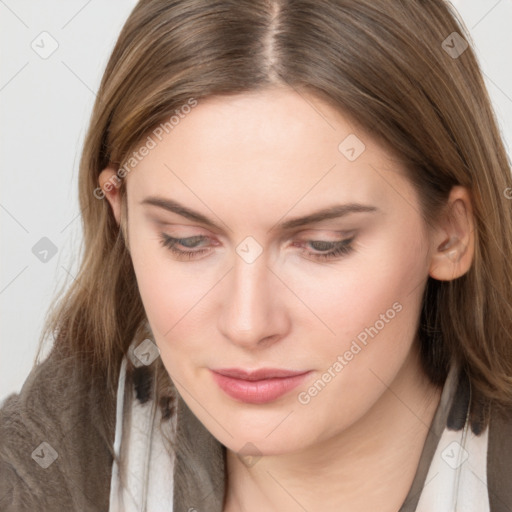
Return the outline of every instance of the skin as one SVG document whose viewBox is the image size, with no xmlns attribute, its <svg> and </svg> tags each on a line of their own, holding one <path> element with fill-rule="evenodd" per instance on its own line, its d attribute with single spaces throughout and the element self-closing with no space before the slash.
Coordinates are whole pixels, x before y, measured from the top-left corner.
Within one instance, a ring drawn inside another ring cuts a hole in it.
<svg viewBox="0 0 512 512">
<path fill-rule="evenodd" d="M 165 367 L 186 403 L 203 424 L 227 449 L 228 483 L 224 511 L 341 511 L 397 511 L 408 493 L 441 391 L 430 384 L 420 367 L 416 335 L 423 290 L 429 275 L 443 281 L 457 278 L 469 270 L 474 250 L 472 206 L 466 188 L 453 187 L 444 214 L 436 225 L 426 225 L 420 215 L 419 199 L 399 161 L 346 117 L 318 99 L 281 87 L 254 93 L 203 100 L 126 176 L 128 196 L 128 231 L 129 247 L 143 303 Z M 312 371 L 305 383 L 269 404 L 246 404 L 229 397 L 215 383 L 209 369 L 224 367 L 260 368 L 269 367 Z M 353 340 L 397 303 L 402 307 L 307 404 L 299 403 L 298 393 L 307 391 L 350 347 Z M 355 213 L 283 232 L 274 225 L 335 204 L 356 202 L 376 207 L 377 212 Z M 222 229 L 214 229 L 152 205 L 139 204 L 151 194 L 171 198 L 211 218 Z M 208 251 L 194 259 L 179 259 L 160 243 L 161 232 L 181 238 L 203 235 L 208 239 L 181 249 Z M 330 260 L 316 260 L 306 253 L 325 252 L 331 248 L 308 244 L 308 240 L 337 241 L 354 236 L 352 252 Z M 353 133 L 365 144 L 365 150 L 352 162 L 338 150 L 339 143 Z M 263 251 L 253 263 L 247 263 L 235 250 L 250 235 Z M 112 186 L 106 195 L 118 224 L 122 213 L 118 190 Z M 98 183 L 103 187 L 116 171 L 106 167 Z M 240 450 L 254 459 L 237 457 Z"/>
</svg>

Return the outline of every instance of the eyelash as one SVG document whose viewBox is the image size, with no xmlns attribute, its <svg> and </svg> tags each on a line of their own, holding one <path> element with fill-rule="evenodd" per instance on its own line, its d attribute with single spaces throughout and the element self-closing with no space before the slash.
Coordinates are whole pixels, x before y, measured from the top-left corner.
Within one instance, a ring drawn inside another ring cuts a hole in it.
<svg viewBox="0 0 512 512">
<path fill-rule="evenodd" d="M 309 257 L 321 261 L 326 261 L 347 255 L 353 251 L 354 249 L 351 244 L 355 237 L 346 240 L 329 242 L 318 240 L 307 240 L 306 243 L 314 242 L 335 245 L 334 249 L 325 253 L 314 253 L 307 251 L 305 251 Z M 204 249 L 193 251 L 186 251 L 178 249 L 174 246 L 182 241 L 194 239 L 203 240 L 208 238 L 204 236 L 198 236 L 183 238 L 176 238 L 172 237 L 162 232 L 160 241 L 161 245 L 169 250 L 177 256 L 189 259 L 193 259 L 209 251 L 209 249 Z"/>
</svg>

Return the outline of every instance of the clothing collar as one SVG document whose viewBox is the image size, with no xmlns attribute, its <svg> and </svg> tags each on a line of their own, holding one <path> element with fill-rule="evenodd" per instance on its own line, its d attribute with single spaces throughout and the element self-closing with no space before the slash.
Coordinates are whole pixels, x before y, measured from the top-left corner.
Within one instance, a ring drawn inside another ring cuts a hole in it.
<svg viewBox="0 0 512 512">
<path fill-rule="evenodd" d="M 122 364 L 119 382 L 114 449 L 122 464 L 113 463 L 109 512 L 157 512 L 163 510 L 178 512 L 222 512 L 226 480 L 226 449 L 204 426 L 191 411 L 178 392 L 176 412 L 171 420 L 161 423 L 173 441 L 174 450 L 168 455 L 160 426 L 161 412 L 155 401 L 156 381 L 152 380 L 151 399 L 142 404 L 136 397 L 133 381 L 126 374 L 126 356 Z M 468 381 L 462 378 L 457 365 L 452 365 L 443 387 L 440 400 L 432 421 L 409 492 L 399 512 L 447 512 L 454 510 L 453 503 L 464 501 L 466 512 L 488 512 L 487 485 L 474 485 L 474 478 L 486 484 L 487 429 L 479 437 L 468 431 Z M 140 366 L 140 360 L 133 357 L 134 344 L 127 353 L 133 363 Z M 466 461 L 470 452 L 474 454 L 470 465 Z"/>
</svg>

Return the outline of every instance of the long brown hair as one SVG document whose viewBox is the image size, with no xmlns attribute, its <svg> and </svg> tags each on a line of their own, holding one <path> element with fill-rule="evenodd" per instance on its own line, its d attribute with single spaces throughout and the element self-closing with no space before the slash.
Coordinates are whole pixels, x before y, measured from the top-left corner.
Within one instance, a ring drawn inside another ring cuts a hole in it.
<svg viewBox="0 0 512 512">
<path fill-rule="evenodd" d="M 450 4 L 435 0 L 142 0 L 135 6 L 120 34 L 105 71 L 97 95 L 80 162 L 79 193 L 83 232 L 80 273 L 49 314 L 41 339 L 52 333 L 55 346 L 70 356 L 80 357 L 105 384 L 105 392 L 113 396 L 121 358 L 146 321 L 126 240 L 125 223 L 119 228 L 97 182 L 100 171 L 110 164 L 120 169 L 159 124 L 168 122 L 183 106 L 210 96 L 243 93 L 277 84 L 291 87 L 300 94 L 309 92 L 333 105 L 373 135 L 406 165 L 411 181 L 418 190 L 425 222 L 434 222 L 453 185 L 463 185 L 470 190 L 474 211 L 476 245 L 473 263 L 468 273 L 452 281 L 427 280 L 419 330 L 424 371 L 435 384 L 443 384 L 450 363 L 456 360 L 467 373 L 472 386 L 472 415 L 485 425 L 488 417 L 476 412 L 475 403 L 512 406 L 512 256 L 511 168 L 475 55 L 469 33 Z M 172 386 L 162 364 L 157 362 L 161 405 Z M 120 172 L 118 186 L 125 205 L 125 182 Z"/>
</svg>

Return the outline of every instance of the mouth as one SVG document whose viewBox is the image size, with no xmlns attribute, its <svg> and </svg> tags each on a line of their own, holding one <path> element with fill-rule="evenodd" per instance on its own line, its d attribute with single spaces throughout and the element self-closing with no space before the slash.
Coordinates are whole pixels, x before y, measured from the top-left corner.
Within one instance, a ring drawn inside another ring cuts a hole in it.
<svg viewBox="0 0 512 512">
<path fill-rule="evenodd" d="M 235 368 L 228 369 L 221 369 L 211 370 L 213 378 L 217 384 L 227 395 L 236 400 L 245 403 L 261 404 L 273 401 L 289 392 L 300 384 L 312 371 L 293 371 L 282 369 L 264 368 L 252 371 Z"/>
</svg>

